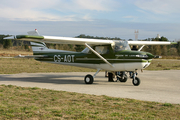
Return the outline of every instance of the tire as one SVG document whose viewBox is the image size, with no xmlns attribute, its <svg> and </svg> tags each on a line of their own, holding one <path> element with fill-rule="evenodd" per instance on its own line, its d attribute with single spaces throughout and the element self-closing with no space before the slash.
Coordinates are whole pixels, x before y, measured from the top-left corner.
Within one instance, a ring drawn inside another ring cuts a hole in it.
<svg viewBox="0 0 180 120">
<path fill-rule="evenodd" d="M 85 76 L 84 80 L 86 84 L 92 84 L 94 81 L 94 79 L 92 75 L 89 74 Z"/>
<path fill-rule="evenodd" d="M 138 77 L 134 77 L 136 78 L 132 80 L 132 82 L 134 86 L 138 86 L 140 83 L 140 79 Z"/>
<path fill-rule="evenodd" d="M 121 79 L 120 77 L 119 81 L 122 82 L 126 82 L 127 80 L 127 75 L 124 75 L 124 79 Z"/>
</svg>

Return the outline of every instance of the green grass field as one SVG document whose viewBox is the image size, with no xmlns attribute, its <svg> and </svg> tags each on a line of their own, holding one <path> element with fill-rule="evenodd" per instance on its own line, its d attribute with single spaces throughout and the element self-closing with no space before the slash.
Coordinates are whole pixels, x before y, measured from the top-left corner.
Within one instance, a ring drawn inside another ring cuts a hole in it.
<svg viewBox="0 0 180 120">
<path fill-rule="evenodd" d="M 126 120 L 133 119 L 180 119 L 180 105 L 166 103 L 148 102 L 131 99 L 126 99 L 104 96 L 99 96 L 83 94 L 75 93 L 71 92 L 57 91 L 37 88 L 37 87 L 32 88 L 28 88 L 20 87 L 9 85 L 8 86 L 4 85 L 0 85 L 0 119 L 27 119 L 34 120 L 43 119 L 41 120 L 48 119 L 78 119 L 128 119 Z"/>
</svg>

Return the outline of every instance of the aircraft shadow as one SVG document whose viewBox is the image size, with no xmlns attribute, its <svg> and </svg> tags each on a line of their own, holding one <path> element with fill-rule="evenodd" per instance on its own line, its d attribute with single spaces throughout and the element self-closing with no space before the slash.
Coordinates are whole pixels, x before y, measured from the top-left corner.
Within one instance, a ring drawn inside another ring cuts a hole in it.
<svg viewBox="0 0 180 120">
<path fill-rule="evenodd" d="M 80 84 L 79 85 L 83 84 L 85 85 L 84 81 L 84 77 L 86 76 L 82 75 L 57 75 L 51 74 L 53 75 L 47 74 L 38 74 L 38 76 L 30 77 L 32 76 L 27 76 L 23 77 L 21 76 L 17 77 L 16 75 L 16 77 L 12 77 L 12 75 L 0 75 L 0 81 L 11 81 L 13 82 L 18 81 L 27 82 L 28 85 L 28 82 L 40 83 L 44 83 L 59 84 L 71 84 L 76 85 Z M 104 76 L 96 76 L 95 80 L 93 84 L 94 85 L 100 85 L 98 84 L 107 85 L 111 84 L 111 82 L 108 82 L 108 78 L 105 78 L 105 80 L 97 80 L 97 78 L 102 79 L 100 78 L 104 79 Z M 132 85 L 124 84 L 117 84 L 115 85 L 126 86 L 130 86 Z M 105 84 L 108 83 L 110 84 Z M 119 83 L 118 81 L 117 83 Z"/>
<path fill-rule="evenodd" d="M 34 76 L 30 77 L 8 77 L 12 75 L 0 75 L 0 81 L 17 81 L 28 82 L 43 83 L 61 84 L 85 84 L 84 81 L 84 75 L 51 75 L 41 74 L 41 75 L 37 77 L 38 76 L 32 77 Z M 98 84 L 94 82 L 93 84 Z M 97 78 L 99 78 L 98 76 Z"/>
</svg>

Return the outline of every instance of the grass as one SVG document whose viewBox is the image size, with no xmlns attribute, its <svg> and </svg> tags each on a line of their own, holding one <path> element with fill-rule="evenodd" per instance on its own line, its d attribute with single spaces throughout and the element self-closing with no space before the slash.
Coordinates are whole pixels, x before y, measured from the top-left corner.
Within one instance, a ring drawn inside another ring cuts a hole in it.
<svg viewBox="0 0 180 120">
<path fill-rule="evenodd" d="M 172 59 L 155 59 L 157 60 L 153 60 L 148 68 L 144 69 L 147 70 L 180 70 L 180 60 Z"/>
<path fill-rule="evenodd" d="M 0 74 L 8 74 L 25 73 L 43 73 L 54 72 L 52 73 L 59 72 L 93 72 L 97 71 L 95 69 L 91 69 L 85 68 L 77 67 L 62 65 L 53 64 L 41 62 L 37 61 L 33 59 L 27 59 L 11 58 L 8 59 L 0 58 Z"/>
<path fill-rule="evenodd" d="M 8 86 L 4 85 L 0 85 L 0 119 L 35 119 L 33 120 L 40 119 L 128 119 L 180 119 L 180 105 L 167 103 L 148 102 L 131 99 L 126 99 L 104 96 L 99 96 L 82 94 L 70 92 L 58 91 L 43 89 L 35 87 L 31 88 L 20 87 L 9 85 Z"/>
<path fill-rule="evenodd" d="M 29 52 L 24 50 L 25 51 L 21 50 L 22 51 L 11 49 L 1 49 L 0 47 L 0 56 L 5 57 L 12 57 L 20 55 L 18 54 L 25 55 L 32 55 L 33 54 L 30 50 Z"/>
</svg>

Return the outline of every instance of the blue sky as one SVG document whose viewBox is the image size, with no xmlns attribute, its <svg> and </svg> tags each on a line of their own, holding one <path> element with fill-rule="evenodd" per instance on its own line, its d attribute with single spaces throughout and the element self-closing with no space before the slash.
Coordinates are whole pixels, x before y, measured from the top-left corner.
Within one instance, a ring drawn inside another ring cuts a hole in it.
<svg viewBox="0 0 180 120">
<path fill-rule="evenodd" d="M 1 0 L 0 9 L 0 34 L 26 34 L 26 32 L 31 30 L 38 29 L 39 33 L 43 35 L 65 36 L 69 37 L 73 37 L 82 34 L 90 35 L 94 36 L 113 37 L 119 37 L 123 39 L 134 39 L 134 31 L 139 29 L 139 39 L 142 39 L 155 37 L 159 34 L 166 37 L 171 40 L 179 40 L 180 38 L 179 32 L 180 32 L 180 0 Z"/>
</svg>

